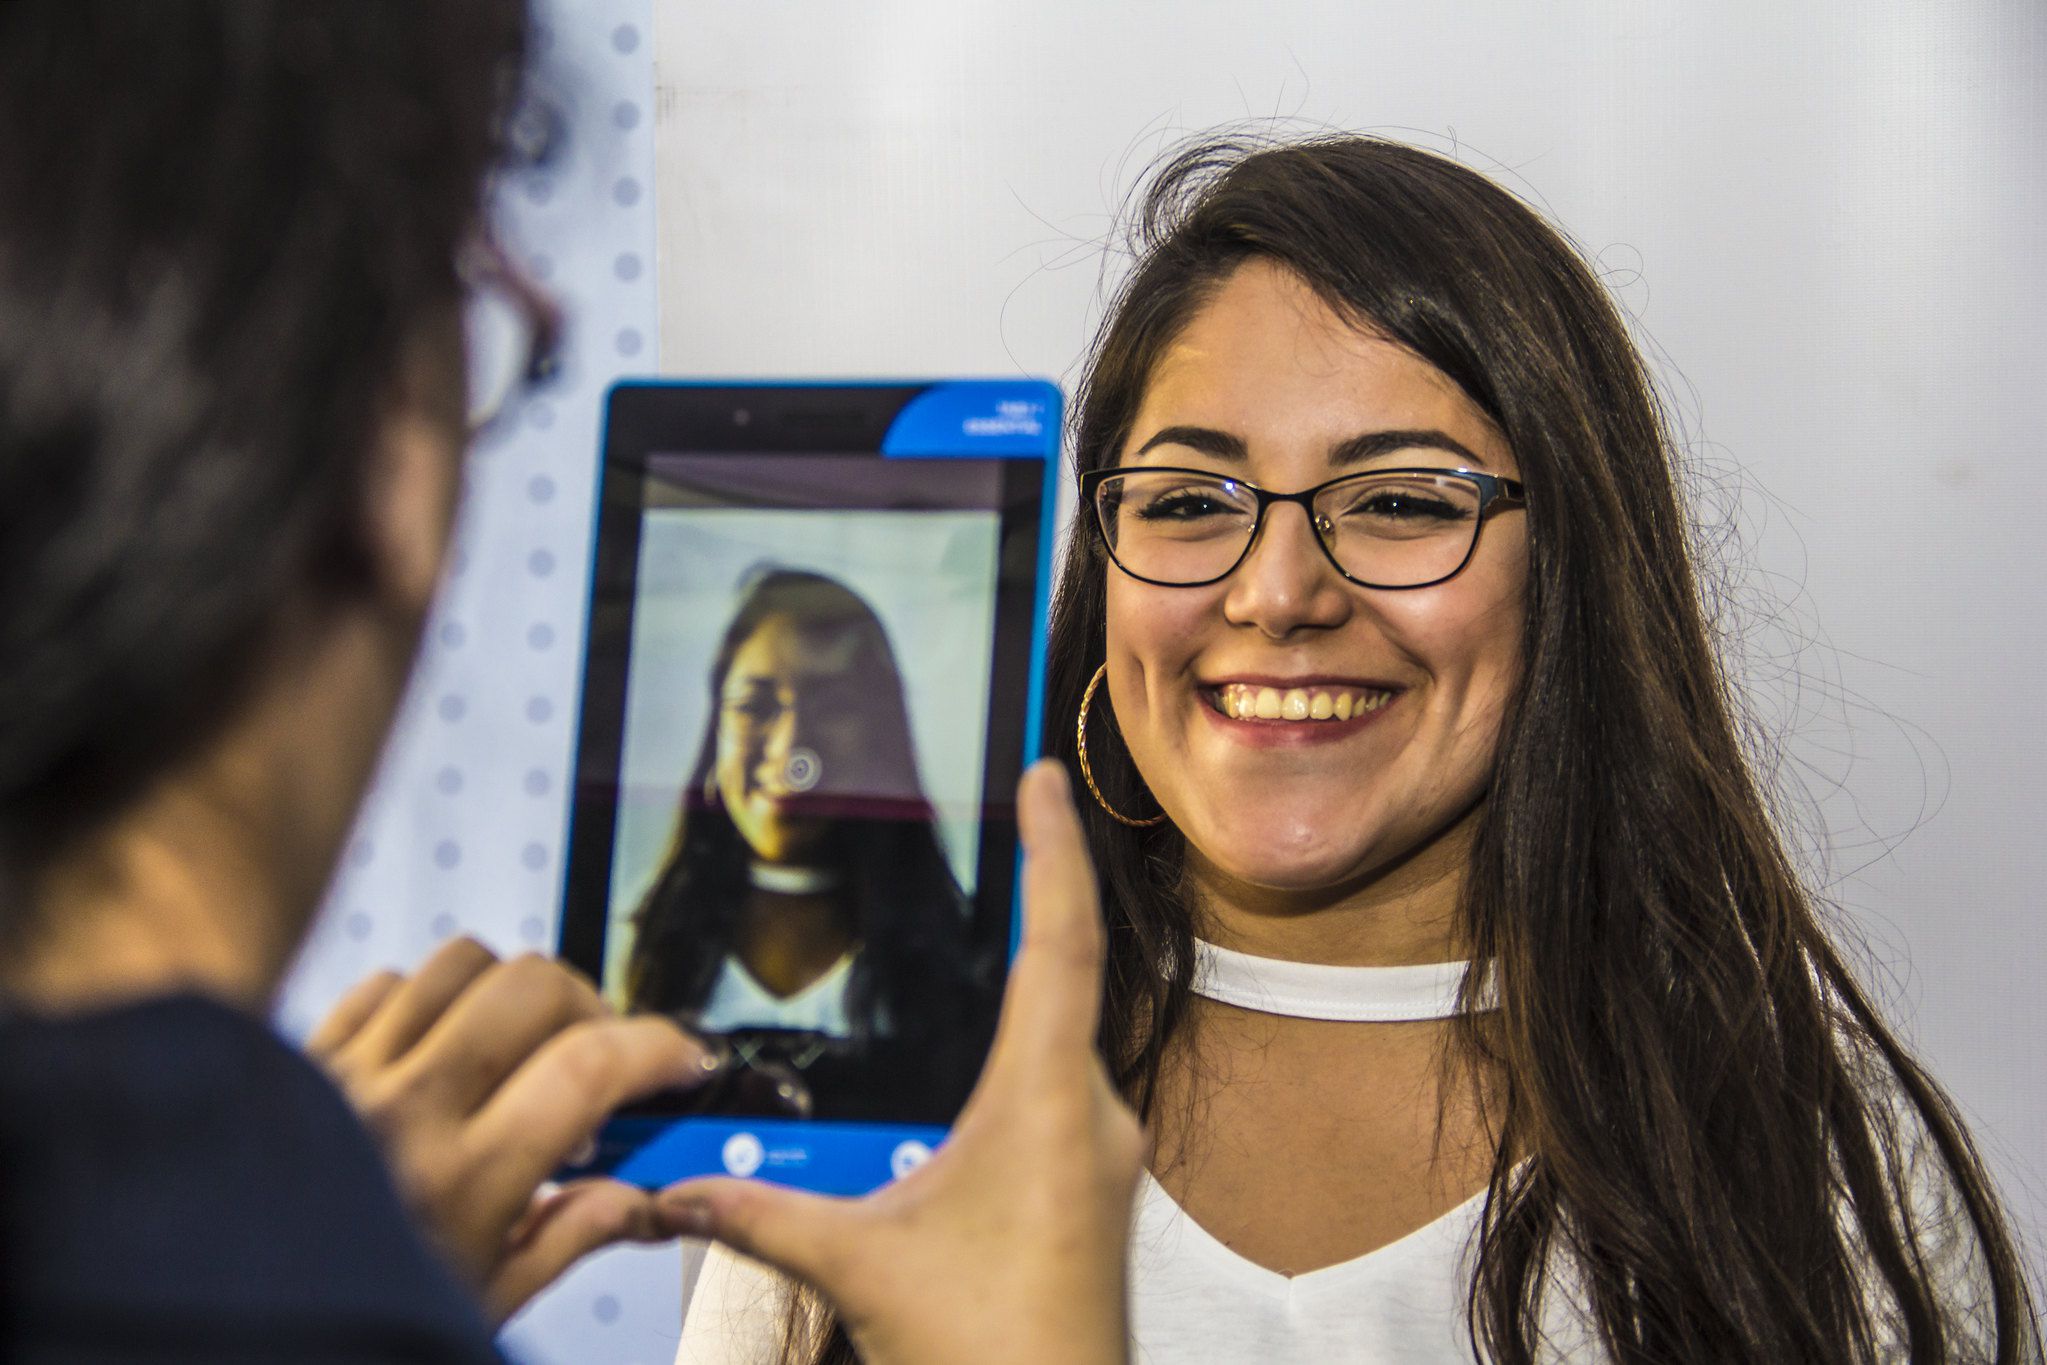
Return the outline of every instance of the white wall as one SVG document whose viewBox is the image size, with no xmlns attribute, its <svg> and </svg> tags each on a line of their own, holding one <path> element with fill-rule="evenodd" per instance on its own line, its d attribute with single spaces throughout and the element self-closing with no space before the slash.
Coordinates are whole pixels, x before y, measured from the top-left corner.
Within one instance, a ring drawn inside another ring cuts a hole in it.
<svg viewBox="0 0 2047 1365">
<path fill-rule="evenodd" d="M 1041 374 L 1069 378 L 1123 262 L 1100 245 L 1127 190 L 1164 144 L 1216 123 L 1266 118 L 1405 136 L 1490 171 L 1547 210 L 1594 257 L 1654 352 L 1684 422 L 1757 708 L 1783 743 L 1783 779 L 1804 793 L 1804 843 L 1849 935 L 1868 941 L 1883 994 L 1970 1114 L 2037 1249 L 2047 1234 L 2047 1065 L 2042 1065 L 2047 728 L 2032 710 L 2047 663 L 2047 558 L 2040 552 L 2047 350 L 2047 8 L 2032 0 L 1702 3 L 1322 0 L 964 4 L 952 1 L 693 0 L 657 6 L 662 367 L 697 375 Z"/>
</svg>

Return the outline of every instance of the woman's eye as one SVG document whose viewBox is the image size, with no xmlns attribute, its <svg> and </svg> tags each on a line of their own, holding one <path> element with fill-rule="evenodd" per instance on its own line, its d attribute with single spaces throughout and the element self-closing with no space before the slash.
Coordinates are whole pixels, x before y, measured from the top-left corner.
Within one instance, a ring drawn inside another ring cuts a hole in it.
<svg viewBox="0 0 2047 1365">
<path fill-rule="evenodd" d="M 1213 515 L 1230 513 L 1236 509 L 1213 493 L 1200 490 L 1183 490 L 1152 497 L 1135 509 L 1139 518 L 1147 521 L 1170 520 L 1194 520 Z"/>
<path fill-rule="evenodd" d="M 726 709 L 736 716 L 749 721 L 764 722 L 773 719 L 779 712 L 779 706 L 772 697 L 757 694 L 729 700 Z"/>
<path fill-rule="evenodd" d="M 1387 491 L 1370 495 L 1359 500 L 1348 509 L 1346 515 L 1361 516 L 1392 521 L 1435 520 L 1455 520 L 1467 515 L 1465 509 L 1445 500 L 1416 494 L 1410 491 Z"/>
</svg>

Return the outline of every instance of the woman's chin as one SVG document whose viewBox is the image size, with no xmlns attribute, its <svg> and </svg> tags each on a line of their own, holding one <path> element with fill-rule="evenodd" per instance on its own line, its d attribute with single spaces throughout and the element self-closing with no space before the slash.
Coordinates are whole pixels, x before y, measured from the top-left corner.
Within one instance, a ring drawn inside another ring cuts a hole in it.
<svg viewBox="0 0 2047 1365">
<path fill-rule="evenodd" d="M 1317 840 L 1289 838 L 1285 830 L 1237 830 L 1217 839 L 1194 838 L 1196 860 L 1230 881 L 1261 890 L 1293 894 L 1310 894 L 1339 887 L 1357 880 L 1371 864 L 1371 850 L 1362 847 L 1332 846 Z"/>
<path fill-rule="evenodd" d="M 816 862 L 825 851 L 829 841 L 830 821 L 760 813 L 749 810 L 734 821 L 753 858 L 768 864 L 800 864 Z"/>
</svg>

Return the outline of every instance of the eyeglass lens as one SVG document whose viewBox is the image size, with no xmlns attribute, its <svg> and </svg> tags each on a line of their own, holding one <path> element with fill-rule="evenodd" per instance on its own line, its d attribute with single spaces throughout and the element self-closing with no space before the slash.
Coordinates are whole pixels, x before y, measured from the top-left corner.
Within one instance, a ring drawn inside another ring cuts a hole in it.
<svg viewBox="0 0 2047 1365">
<path fill-rule="evenodd" d="M 1432 473 L 1363 474 L 1322 488 L 1313 501 L 1313 526 L 1320 540 L 1342 571 L 1359 582 L 1382 587 L 1422 586 L 1446 578 L 1459 570 L 1474 545 L 1482 499 L 1477 484 L 1455 475 Z M 1258 524 L 1258 497 L 1241 483 L 1224 478 L 1158 470 L 1139 470 L 1108 477 L 1097 489 L 1095 506 L 1110 553 L 1128 573 L 1157 583 L 1190 585 L 1214 581 L 1229 573 L 1246 552 Z"/>
<path fill-rule="evenodd" d="M 467 365 L 467 414 L 472 430 L 484 427 L 508 408 L 526 381 L 532 357 L 533 328 L 516 301 L 502 287 L 487 285 L 470 289 L 465 311 L 465 345 Z"/>
</svg>

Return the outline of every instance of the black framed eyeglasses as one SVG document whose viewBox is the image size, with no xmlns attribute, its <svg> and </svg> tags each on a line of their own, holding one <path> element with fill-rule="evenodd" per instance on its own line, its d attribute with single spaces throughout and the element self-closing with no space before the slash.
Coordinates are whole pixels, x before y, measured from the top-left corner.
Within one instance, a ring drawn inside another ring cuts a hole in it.
<svg viewBox="0 0 2047 1365">
<path fill-rule="evenodd" d="M 1080 476 L 1079 490 L 1112 561 L 1129 576 L 1159 586 L 1205 586 L 1227 577 L 1249 554 L 1272 504 L 1289 503 L 1302 507 L 1329 562 L 1349 581 L 1378 590 L 1429 587 L 1455 576 L 1471 560 L 1482 523 L 1494 509 L 1526 506 L 1521 482 L 1469 469 L 1425 468 L 1378 469 L 1342 476 L 1296 493 L 1277 493 L 1207 470 L 1147 466 L 1095 470 Z"/>
<path fill-rule="evenodd" d="M 481 435 L 507 413 L 523 395 L 553 379 L 559 371 L 563 320 L 559 306 L 521 271 L 493 238 L 482 236 L 470 241 L 456 264 L 465 293 L 464 316 L 468 430 L 472 439 Z"/>
</svg>

